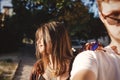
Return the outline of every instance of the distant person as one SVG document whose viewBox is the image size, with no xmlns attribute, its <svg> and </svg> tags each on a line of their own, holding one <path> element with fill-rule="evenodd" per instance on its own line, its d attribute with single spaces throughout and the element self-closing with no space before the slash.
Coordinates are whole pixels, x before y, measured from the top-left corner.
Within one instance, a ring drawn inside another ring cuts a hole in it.
<svg viewBox="0 0 120 80">
<path fill-rule="evenodd" d="M 108 33 L 111 40 L 110 44 L 107 46 L 102 48 L 100 45 L 99 49 L 96 48 L 94 49 L 95 46 L 99 46 L 97 45 L 99 44 L 95 43 L 91 45 L 89 44 L 86 49 L 90 49 L 91 50 L 84 51 L 77 55 L 74 60 L 72 68 L 70 80 L 120 80 L 120 0 L 97 0 L 98 7 L 99 11 L 99 16 L 101 20 L 104 24 L 106 28 Z M 94 50 L 91 49 L 93 48 Z M 97 26 L 96 27 L 97 29 Z"/>
<path fill-rule="evenodd" d="M 69 66 L 73 57 L 71 45 L 68 33 L 63 23 L 55 21 L 51 21 L 51 22 L 46 23 L 42 25 L 37 29 L 36 34 L 36 55 L 38 59 L 38 61 L 34 64 L 30 78 L 30 80 L 67 80 L 69 79 L 69 75 L 70 71 L 69 72 L 70 67 L 71 66 Z"/>
</svg>

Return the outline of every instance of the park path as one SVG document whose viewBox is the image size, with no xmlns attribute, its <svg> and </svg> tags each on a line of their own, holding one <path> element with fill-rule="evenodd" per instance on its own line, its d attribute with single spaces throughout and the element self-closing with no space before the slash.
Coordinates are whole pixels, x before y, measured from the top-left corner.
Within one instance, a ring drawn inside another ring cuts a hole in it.
<svg viewBox="0 0 120 80">
<path fill-rule="evenodd" d="M 18 57 L 20 61 L 19 66 L 13 79 L 14 80 L 29 80 L 30 75 L 31 71 L 32 68 L 34 63 L 35 63 L 36 60 L 35 55 L 35 50 L 33 45 L 26 45 L 20 49 L 20 52 L 18 56 L 20 57 Z"/>
</svg>

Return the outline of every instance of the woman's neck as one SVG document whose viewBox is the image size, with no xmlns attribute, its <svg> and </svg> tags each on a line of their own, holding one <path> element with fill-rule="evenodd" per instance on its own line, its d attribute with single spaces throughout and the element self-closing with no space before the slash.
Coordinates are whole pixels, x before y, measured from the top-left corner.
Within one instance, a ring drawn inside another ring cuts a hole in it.
<svg viewBox="0 0 120 80">
<path fill-rule="evenodd" d="M 52 57 L 53 56 L 49 55 L 49 62 L 50 60 L 49 66 L 51 66 L 51 68 L 56 69 L 57 69 L 56 62 L 56 60 L 53 61 Z"/>
</svg>

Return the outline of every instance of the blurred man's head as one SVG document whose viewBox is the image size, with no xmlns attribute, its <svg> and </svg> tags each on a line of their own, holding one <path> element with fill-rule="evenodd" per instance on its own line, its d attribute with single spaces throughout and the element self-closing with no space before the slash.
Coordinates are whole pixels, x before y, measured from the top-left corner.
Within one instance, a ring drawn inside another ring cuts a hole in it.
<svg viewBox="0 0 120 80">
<path fill-rule="evenodd" d="M 98 8 L 100 12 L 102 9 L 102 4 L 103 2 L 108 3 L 119 1 L 120 1 L 120 0 L 97 0 Z"/>
<path fill-rule="evenodd" d="M 112 40 L 113 39 L 120 40 L 120 35 L 119 37 L 120 33 L 120 0 L 97 0 L 99 12 L 100 18 L 105 25 L 109 34 Z"/>
</svg>

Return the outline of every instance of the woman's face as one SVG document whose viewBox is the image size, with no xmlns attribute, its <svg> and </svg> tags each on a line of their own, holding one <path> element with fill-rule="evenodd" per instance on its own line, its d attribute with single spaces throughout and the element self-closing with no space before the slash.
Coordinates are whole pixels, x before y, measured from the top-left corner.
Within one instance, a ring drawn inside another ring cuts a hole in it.
<svg viewBox="0 0 120 80">
<path fill-rule="evenodd" d="M 39 38 L 37 41 L 37 46 L 40 53 L 44 54 L 45 52 L 45 48 L 43 38 L 42 36 L 42 39 L 40 35 Z"/>
<path fill-rule="evenodd" d="M 102 9 L 100 18 L 102 15 L 102 20 L 106 27 L 111 38 L 113 38 L 120 41 L 120 4 L 120 0 L 119 1 L 113 0 L 112 0 L 108 3 L 104 2 L 103 1 L 101 5 Z"/>
</svg>

